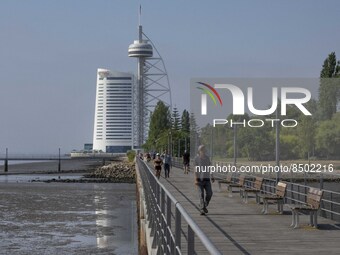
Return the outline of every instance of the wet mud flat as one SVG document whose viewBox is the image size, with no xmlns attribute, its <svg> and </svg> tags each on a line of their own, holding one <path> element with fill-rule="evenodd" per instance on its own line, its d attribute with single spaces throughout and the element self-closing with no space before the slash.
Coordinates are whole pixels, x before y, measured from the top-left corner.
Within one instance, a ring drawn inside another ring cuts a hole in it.
<svg viewBox="0 0 340 255">
<path fill-rule="evenodd" d="M 137 254 L 138 249 L 135 189 L 135 184 L 105 183 L 52 183 L 36 182 L 30 183 L 0 182 L 0 254 L 132 254 Z"/>
</svg>

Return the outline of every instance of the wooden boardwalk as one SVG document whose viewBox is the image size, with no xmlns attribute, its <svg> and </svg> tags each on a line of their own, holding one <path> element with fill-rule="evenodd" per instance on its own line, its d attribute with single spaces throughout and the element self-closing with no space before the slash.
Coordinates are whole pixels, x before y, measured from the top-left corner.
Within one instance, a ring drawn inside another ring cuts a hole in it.
<svg viewBox="0 0 340 255">
<path fill-rule="evenodd" d="M 309 216 L 300 216 L 300 229 L 293 229 L 290 227 L 291 221 L 291 215 L 289 209 L 285 207 L 283 216 L 276 213 L 276 205 L 270 206 L 269 214 L 265 215 L 261 214 L 262 205 L 255 204 L 255 198 L 250 198 L 248 204 L 243 203 L 238 193 L 233 193 L 232 197 L 227 193 L 225 189 L 219 192 L 217 183 L 213 183 L 213 197 L 208 208 L 209 212 L 206 216 L 200 216 L 198 209 L 198 205 L 199 199 L 194 184 L 194 179 L 192 171 L 189 175 L 184 175 L 183 170 L 178 168 L 173 167 L 170 173 L 170 179 L 164 179 L 164 172 L 162 171 L 161 183 L 166 187 L 190 214 L 196 222 L 223 254 L 340 254 L 340 223 L 335 222 L 319 217 L 319 229 L 315 229 L 307 225 L 309 221 Z M 197 250 L 201 251 L 203 247 L 196 245 Z"/>
</svg>

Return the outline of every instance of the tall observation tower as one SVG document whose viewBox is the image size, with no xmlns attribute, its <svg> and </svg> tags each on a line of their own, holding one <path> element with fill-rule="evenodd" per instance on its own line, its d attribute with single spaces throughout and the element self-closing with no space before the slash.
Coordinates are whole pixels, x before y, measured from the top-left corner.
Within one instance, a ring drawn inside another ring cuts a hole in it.
<svg viewBox="0 0 340 255">
<path fill-rule="evenodd" d="M 145 142 L 149 128 L 150 116 L 158 101 L 162 101 L 169 107 L 171 112 L 172 107 L 171 92 L 167 73 L 164 62 L 155 46 L 152 42 L 143 32 L 141 22 L 141 6 L 140 8 L 139 15 L 138 38 L 135 42 L 128 47 L 128 56 L 137 58 L 137 82 L 133 91 L 133 148 L 140 148 Z"/>
</svg>

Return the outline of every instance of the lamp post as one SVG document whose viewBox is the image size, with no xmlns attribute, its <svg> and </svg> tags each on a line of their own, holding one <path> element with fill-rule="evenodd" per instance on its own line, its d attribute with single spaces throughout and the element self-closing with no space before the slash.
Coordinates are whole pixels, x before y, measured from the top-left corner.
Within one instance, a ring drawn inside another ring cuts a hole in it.
<svg viewBox="0 0 340 255">
<path fill-rule="evenodd" d="M 180 156 L 180 139 L 178 139 L 178 154 L 177 152 L 178 155 L 178 159 Z"/>
<path fill-rule="evenodd" d="M 276 125 L 276 150 L 275 148 L 276 154 L 276 164 L 279 168 L 280 160 L 280 133 L 279 120 L 278 122 L 279 118 L 278 107 L 276 110 L 276 120 L 277 118 Z M 278 183 L 280 179 L 280 171 L 277 171 L 276 178 L 276 182 Z"/>
<path fill-rule="evenodd" d="M 172 134 L 170 131 L 170 137 L 171 151 L 168 153 L 172 156 L 173 156 L 172 153 L 173 155 L 174 146 L 172 138 Z"/>
<path fill-rule="evenodd" d="M 233 139 L 234 153 L 234 165 L 236 168 L 237 160 L 237 127 L 238 126 L 234 125 L 233 129 L 234 133 L 233 131 L 234 135 Z"/>
<path fill-rule="evenodd" d="M 214 136 L 213 128 L 215 127 L 211 127 L 211 135 L 210 139 L 211 137 L 210 142 L 211 146 L 210 147 L 210 151 L 211 163 L 213 160 L 213 134 Z"/>
<path fill-rule="evenodd" d="M 170 131 L 168 134 L 168 150 L 170 153 Z"/>
<path fill-rule="evenodd" d="M 155 140 L 155 146 L 154 150 L 157 151 L 159 150 L 158 145 L 158 141 L 162 138 L 159 138 Z"/>
<path fill-rule="evenodd" d="M 169 131 L 168 136 L 168 151 L 171 156 L 172 154 L 172 135 L 171 131 Z"/>
</svg>

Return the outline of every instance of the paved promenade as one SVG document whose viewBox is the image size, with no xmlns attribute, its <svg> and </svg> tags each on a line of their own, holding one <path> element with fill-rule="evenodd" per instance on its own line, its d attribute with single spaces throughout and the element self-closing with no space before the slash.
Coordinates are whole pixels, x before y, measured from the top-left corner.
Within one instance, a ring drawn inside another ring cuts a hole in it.
<svg viewBox="0 0 340 255">
<path fill-rule="evenodd" d="M 265 215 L 261 214 L 262 205 L 257 205 L 254 198 L 250 198 L 248 204 L 243 203 L 238 193 L 233 193 L 232 197 L 226 192 L 226 188 L 219 193 L 217 181 L 213 185 L 213 197 L 209 206 L 209 213 L 205 216 L 200 215 L 198 209 L 198 197 L 194 185 L 194 179 L 192 171 L 189 175 L 184 175 L 182 169 L 173 167 L 170 175 L 170 179 L 164 179 L 164 173 L 162 170 L 162 176 L 160 180 L 165 186 L 192 216 L 197 223 L 223 254 L 340 254 L 340 223 L 335 222 L 319 217 L 319 230 L 308 226 L 309 216 L 301 216 L 300 221 L 301 225 L 299 229 L 293 229 L 290 227 L 291 221 L 291 215 L 289 209 L 285 207 L 283 216 L 276 213 L 276 205 L 270 205 L 269 215 Z M 199 251 L 201 247 L 196 247 Z"/>
</svg>

